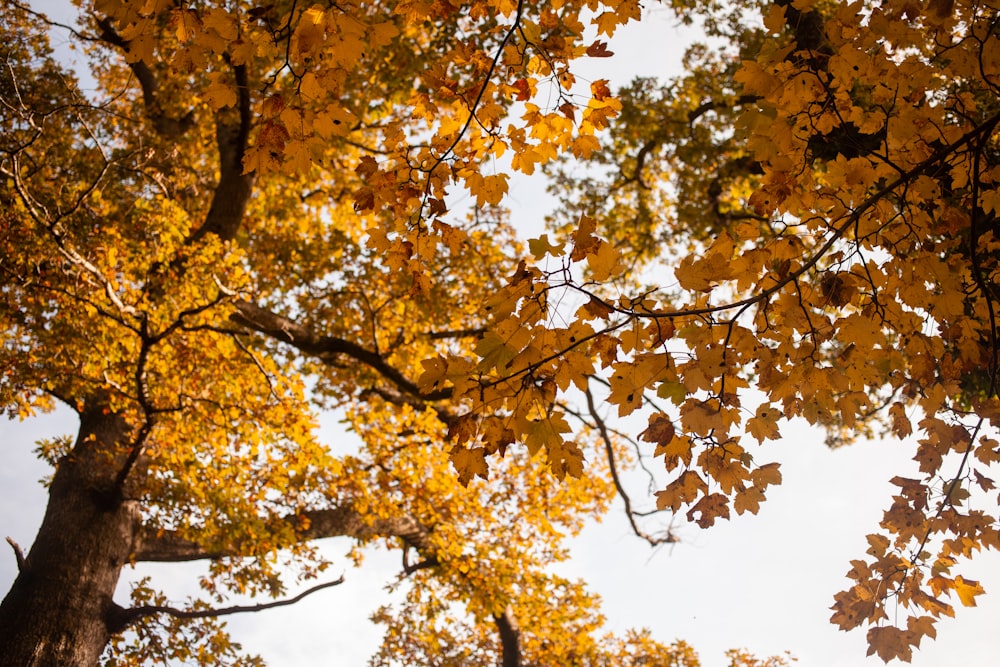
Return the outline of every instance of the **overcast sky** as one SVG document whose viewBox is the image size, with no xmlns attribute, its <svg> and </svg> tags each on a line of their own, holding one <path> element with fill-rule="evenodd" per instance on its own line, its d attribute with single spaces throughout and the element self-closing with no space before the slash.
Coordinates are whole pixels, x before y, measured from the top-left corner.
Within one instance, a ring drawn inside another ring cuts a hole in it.
<svg viewBox="0 0 1000 667">
<path fill-rule="evenodd" d="M 832 451 L 823 446 L 823 433 L 798 424 L 784 430 L 784 439 L 752 452 L 758 462 L 781 461 L 784 484 L 771 488 L 758 516 L 741 516 L 705 531 L 693 526 L 680 528 L 681 544 L 654 550 L 632 535 L 619 509 L 574 542 L 572 561 L 559 567 L 562 572 L 585 578 L 602 597 L 611 630 L 648 626 L 659 640 L 685 639 L 700 652 L 705 667 L 722 667 L 726 647 L 746 647 L 761 655 L 791 651 L 805 667 L 882 665 L 876 657 L 866 659 L 864 630 L 843 634 L 828 622 L 833 594 L 844 588 L 850 559 L 864 557 L 866 533 L 873 531 L 895 488 L 885 480 L 914 471 L 911 443 L 867 442 Z M 346 584 L 317 594 L 292 607 L 235 617 L 228 621 L 234 636 L 248 651 L 260 653 L 274 666 L 363 665 L 379 643 L 379 631 L 366 617 L 386 599 L 382 588 L 399 569 L 398 556 L 373 552 L 360 570 L 346 570 Z M 27 550 L 41 521 L 46 495 L 38 480 L 49 471 L 31 455 L 35 439 L 75 432 L 75 416 L 67 410 L 23 423 L 0 421 L 4 465 L 0 466 L 0 536 L 10 536 Z M 924 644 L 911 663 L 919 667 L 997 665 L 1000 645 L 1000 575 L 1000 557 L 988 553 L 962 572 L 967 578 L 980 579 L 987 591 L 977 609 L 956 608 L 957 618 L 940 622 L 937 641 Z M 636 74 L 665 76 L 677 69 L 686 37 L 674 29 L 663 11 L 653 13 L 648 22 L 623 28 L 611 44 L 617 56 L 588 63 L 588 78 L 607 78 L 620 85 Z M 509 203 L 517 223 L 534 234 L 551 205 L 539 180 L 516 179 Z M 196 588 L 197 566 L 143 567 L 135 576 L 149 574 L 178 600 Z M 16 571 L 12 551 L 0 557 L 0 590 L 7 591 Z M 320 437 L 331 442 L 339 439 L 335 420 L 327 420 Z M 345 540 L 326 540 L 337 563 L 348 546 Z M 57 0 L 43 0 L 34 4 L 49 10 Z"/>
</svg>

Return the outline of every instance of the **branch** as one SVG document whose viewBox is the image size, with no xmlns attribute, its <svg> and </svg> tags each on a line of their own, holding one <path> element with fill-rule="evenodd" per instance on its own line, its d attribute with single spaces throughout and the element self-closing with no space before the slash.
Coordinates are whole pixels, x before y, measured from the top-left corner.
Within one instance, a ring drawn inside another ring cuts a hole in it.
<svg viewBox="0 0 1000 667">
<path fill-rule="evenodd" d="M 253 118 L 248 73 L 246 65 L 232 66 L 238 99 L 236 115 L 230 110 L 221 110 L 216 115 L 216 141 L 219 154 L 219 178 L 206 219 L 190 240 L 195 242 L 207 234 L 213 234 L 224 240 L 232 240 L 238 232 L 251 196 L 255 179 L 255 173 L 243 173 L 243 159 L 248 147 Z"/>
<path fill-rule="evenodd" d="M 418 225 L 422 219 L 423 210 L 429 196 L 432 181 L 431 177 L 440 165 L 446 161 L 466 134 L 476 116 L 476 112 L 488 88 L 494 73 L 500 64 L 505 48 L 520 26 L 525 6 L 525 0 L 518 0 L 514 16 L 511 24 L 504 35 L 485 75 L 475 99 L 469 106 L 469 115 L 449 146 L 436 159 L 427 171 L 427 179 L 424 191 L 424 196 L 416 215 Z"/>
<path fill-rule="evenodd" d="M 161 614 L 167 614 L 176 618 L 185 619 L 215 618 L 221 616 L 239 613 L 253 613 L 279 607 L 293 605 L 308 596 L 321 590 L 342 584 L 345 580 L 342 575 L 336 580 L 316 585 L 306 590 L 292 598 L 253 605 L 239 605 L 217 609 L 183 610 L 168 606 L 154 605 L 147 605 L 125 609 L 119 608 L 113 610 L 108 621 L 109 629 L 115 633 L 120 632 L 145 617 Z"/>
<path fill-rule="evenodd" d="M 399 370 L 387 363 L 381 355 L 342 338 L 320 335 L 309 328 L 291 319 L 248 302 L 238 302 L 236 305 L 238 312 L 232 316 L 234 322 L 292 346 L 327 363 L 331 363 L 337 355 L 344 355 L 369 367 L 405 393 L 426 401 L 435 401 L 447 399 L 453 394 L 450 388 L 422 394 L 416 384 L 404 376 Z"/>
<path fill-rule="evenodd" d="M 377 396 L 389 404 L 399 407 L 408 405 L 418 412 L 421 412 L 428 407 L 425 400 L 406 395 L 399 391 L 386 387 L 369 387 L 359 392 L 359 398 L 365 400 L 372 395 Z M 440 422 L 450 427 L 457 420 L 457 416 L 449 410 L 439 406 L 431 406 Z"/>
<path fill-rule="evenodd" d="M 598 415 L 592 392 L 587 386 L 586 394 L 588 409 L 596 425 L 604 443 L 610 469 L 614 485 L 618 494 L 623 500 L 626 515 L 634 533 L 639 537 L 645 540 L 652 546 L 675 543 L 676 539 L 672 533 L 668 531 L 662 538 L 647 533 L 639 527 L 635 519 L 635 514 L 631 505 L 631 500 L 622 483 L 618 474 L 613 445 L 604 420 Z"/>
<path fill-rule="evenodd" d="M 379 537 L 399 537 L 409 546 L 425 552 L 430 550 L 430 529 L 408 516 L 372 521 L 351 507 L 307 511 L 302 513 L 286 515 L 285 520 L 296 526 L 296 537 L 301 541 L 308 541 L 330 537 L 350 537 L 360 540 L 367 540 Z M 243 551 L 237 543 L 224 548 L 210 549 L 174 531 L 164 531 L 144 525 L 137 533 L 132 546 L 132 554 L 136 561 L 153 562 L 184 562 L 200 560 L 216 560 L 226 557 L 239 557 Z M 307 527 L 299 529 L 302 524 Z"/>
<path fill-rule="evenodd" d="M 18 571 L 22 573 L 25 569 L 25 557 L 20 545 L 11 538 L 8 535 L 5 539 L 12 548 L 14 552 Z"/>
<path fill-rule="evenodd" d="M 158 95 L 159 86 L 152 70 L 143 60 L 137 59 L 127 63 L 140 86 L 147 117 L 151 120 L 155 131 L 162 136 L 173 138 L 181 137 L 195 126 L 194 110 L 189 110 L 181 119 L 169 117 L 162 109 Z M 131 49 L 129 41 L 125 39 L 115 30 L 110 18 L 105 17 L 96 21 L 101 31 L 99 36 L 101 40 L 120 49 L 127 55 Z"/>
<path fill-rule="evenodd" d="M 487 330 L 483 328 L 470 328 L 451 331 L 430 332 L 427 335 L 429 339 L 434 340 L 466 338 L 480 336 Z"/>
<path fill-rule="evenodd" d="M 435 567 L 439 565 L 439 561 L 433 556 L 430 557 L 413 564 L 409 564 L 409 555 L 410 547 L 403 548 L 402 557 L 402 561 L 404 574 L 409 575 L 420 570 Z"/>
<path fill-rule="evenodd" d="M 689 111 L 687 116 L 689 124 L 693 124 L 696 120 L 706 113 L 722 106 L 722 103 L 717 100 L 709 100 L 701 104 L 697 107 Z M 737 97 L 732 106 L 741 106 L 754 103 L 760 100 L 760 96 L 749 94 L 744 94 Z"/>
</svg>

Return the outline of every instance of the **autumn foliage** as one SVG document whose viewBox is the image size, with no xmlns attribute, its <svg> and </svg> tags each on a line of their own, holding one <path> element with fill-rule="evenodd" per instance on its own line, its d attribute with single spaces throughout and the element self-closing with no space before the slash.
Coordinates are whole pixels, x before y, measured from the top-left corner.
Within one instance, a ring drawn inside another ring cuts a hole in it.
<svg viewBox="0 0 1000 667">
<path fill-rule="evenodd" d="M 878 433 L 912 449 L 921 474 L 891 480 L 898 489 L 835 600 L 832 621 L 843 629 L 866 627 L 872 653 L 905 660 L 958 604 L 973 606 L 983 586 L 961 575 L 963 561 L 1000 545 L 993 465 L 1000 460 L 997 364 L 1000 267 L 1000 42 L 995 8 L 965 1 L 670 3 L 679 20 L 699 25 L 708 39 L 688 49 L 684 74 L 672 81 L 583 81 L 573 73 L 580 59 L 614 58 L 608 39 L 643 13 L 635 0 L 296 2 L 83 0 L 72 35 L 88 58 L 97 90 L 85 90 L 48 49 L 49 20 L 14 2 L 0 10 L 0 324 L 0 406 L 19 418 L 65 403 L 80 414 L 79 436 L 40 445 L 54 469 L 48 514 L 0 611 L 2 664 L 84 664 L 141 664 L 196 655 L 215 664 L 249 664 L 214 619 L 242 610 L 226 603 L 234 595 L 282 598 L 290 586 L 326 575 L 312 540 L 337 535 L 401 550 L 404 602 L 375 615 L 387 632 L 374 664 L 699 664 L 687 644 L 661 645 L 641 630 L 620 638 L 603 633 L 598 602 L 581 583 L 554 575 L 548 565 L 567 556 L 564 540 L 620 497 L 635 533 L 653 544 L 673 541 L 671 520 L 710 526 L 758 509 L 783 476 L 766 448 L 795 417 L 826 428 L 831 446 Z M 210 560 L 204 598 L 177 609 L 146 581 L 126 604 L 111 599 L 128 562 Z M 545 234 L 522 240 L 502 205 L 515 175 L 545 170 L 562 203 Z M 656 460 L 654 497 L 630 494 L 621 474 L 646 455 Z M 325 409 L 341 414 L 358 444 L 332 447 L 315 423 Z M 732 665 L 784 664 L 733 651 Z M 646 501 L 657 510 L 652 521 L 637 510 Z"/>
</svg>

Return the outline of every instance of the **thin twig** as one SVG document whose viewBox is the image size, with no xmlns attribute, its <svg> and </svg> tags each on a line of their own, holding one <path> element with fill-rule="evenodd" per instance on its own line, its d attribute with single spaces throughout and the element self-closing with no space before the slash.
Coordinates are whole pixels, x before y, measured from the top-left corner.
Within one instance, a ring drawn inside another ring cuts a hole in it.
<svg viewBox="0 0 1000 667">
<path fill-rule="evenodd" d="M 677 538 L 669 531 L 662 537 L 651 535 L 638 526 L 631 504 L 631 500 L 622 483 L 618 474 L 614 451 L 613 444 L 603 419 L 598 415 L 592 392 L 588 386 L 585 393 L 589 411 L 599 431 L 605 447 L 613 482 L 618 494 L 622 498 L 627 518 L 635 534 L 648 542 L 652 546 L 675 543 Z"/>
</svg>

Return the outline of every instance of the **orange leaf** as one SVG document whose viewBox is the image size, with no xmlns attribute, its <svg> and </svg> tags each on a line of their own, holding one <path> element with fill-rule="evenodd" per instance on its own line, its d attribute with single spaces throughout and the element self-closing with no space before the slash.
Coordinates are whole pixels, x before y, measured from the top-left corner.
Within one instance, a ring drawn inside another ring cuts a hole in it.
<svg viewBox="0 0 1000 667">
<path fill-rule="evenodd" d="M 485 450 L 481 447 L 469 449 L 463 447 L 459 447 L 452 450 L 449 457 L 454 467 L 458 474 L 459 480 L 463 486 L 467 486 L 474 476 L 478 476 L 484 479 L 488 479 L 488 467 L 485 460 Z"/>
<path fill-rule="evenodd" d="M 607 42 L 597 40 L 586 49 L 586 55 L 597 58 L 601 58 L 613 56 L 614 52 L 607 50 Z"/>
</svg>

